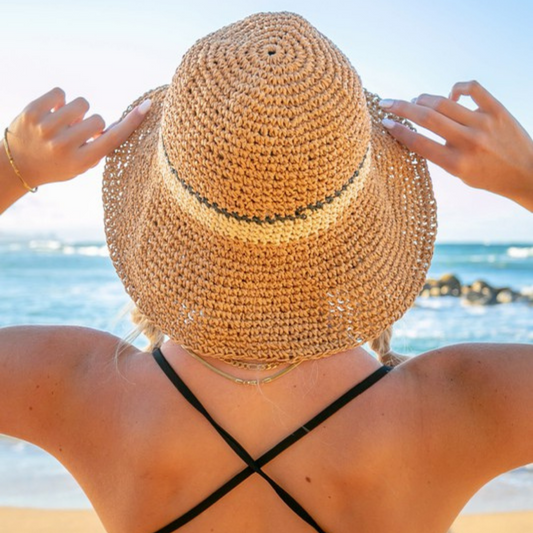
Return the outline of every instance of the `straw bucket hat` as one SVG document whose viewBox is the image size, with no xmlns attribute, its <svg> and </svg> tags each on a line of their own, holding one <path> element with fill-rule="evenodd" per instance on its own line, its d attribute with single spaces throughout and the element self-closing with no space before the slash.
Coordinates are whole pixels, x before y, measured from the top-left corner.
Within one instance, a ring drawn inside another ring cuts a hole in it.
<svg viewBox="0 0 533 533">
<path fill-rule="evenodd" d="M 393 139 L 380 122 L 389 115 L 378 107 L 379 98 L 363 89 L 358 74 L 341 51 L 300 15 L 283 12 L 256 14 L 205 36 L 188 49 L 170 84 L 148 92 L 130 106 L 126 112 L 149 96 L 153 107 L 139 129 L 106 160 L 103 187 L 106 235 L 111 258 L 128 294 L 148 320 L 175 341 L 205 355 L 228 361 L 294 362 L 324 357 L 356 346 L 374 338 L 404 314 L 413 303 L 424 282 L 432 256 L 436 231 L 436 207 L 426 162 Z"/>
</svg>

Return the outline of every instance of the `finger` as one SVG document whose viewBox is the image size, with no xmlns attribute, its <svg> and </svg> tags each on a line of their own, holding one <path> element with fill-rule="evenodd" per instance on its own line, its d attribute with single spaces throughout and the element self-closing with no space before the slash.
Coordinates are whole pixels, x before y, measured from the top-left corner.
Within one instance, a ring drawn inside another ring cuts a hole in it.
<svg viewBox="0 0 533 533">
<path fill-rule="evenodd" d="M 415 152 L 425 158 L 446 169 L 449 167 L 450 157 L 450 150 L 446 147 L 418 133 L 413 131 L 407 127 L 390 119 L 384 119 L 382 122 L 391 135 L 407 147 L 410 151 Z"/>
<path fill-rule="evenodd" d="M 68 143 L 73 144 L 78 148 L 85 144 L 90 139 L 97 138 L 101 134 L 105 127 L 105 120 L 99 115 L 95 114 L 82 121 L 71 126 L 63 133 L 63 140 Z"/>
<path fill-rule="evenodd" d="M 106 131 L 111 129 L 121 121 L 119 120 L 118 120 L 114 122 L 108 126 Z"/>
<path fill-rule="evenodd" d="M 465 82 L 459 82 L 454 85 L 450 93 L 450 99 L 457 101 L 461 95 L 470 96 L 478 106 L 480 108 L 487 111 L 498 110 L 502 107 L 502 104 L 488 91 L 478 82 L 475 80 Z"/>
<path fill-rule="evenodd" d="M 462 143 L 467 135 L 467 128 L 461 124 L 454 121 L 442 114 L 429 107 L 422 106 L 401 100 L 382 100 L 379 105 L 386 110 L 408 119 L 417 124 L 435 133 L 453 144 Z"/>
<path fill-rule="evenodd" d="M 85 98 L 79 97 L 65 105 L 53 113 L 49 113 L 43 120 L 43 129 L 50 133 L 54 133 L 61 129 L 77 123 L 81 121 L 91 106 Z"/>
<path fill-rule="evenodd" d="M 413 100 L 414 104 L 430 108 L 447 117 L 453 121 L 466 126 L 470 126 L 477 123 L 478 117 L 475 112 L 472 111 L 450 99 L 440 96 L 426 94 L 422 94 Z"/>
<path fill-rule="evenodd" d="M 136 107 L 125 117 L 112 128 L 107 130 L 92 142 L 87 144 L 82 147 L 87 164 L 90 165 L 99 160 L 117 148 L 127 140 L 132 133 L 143 121 L 151 105 L 151 101 L 147 99 L 140 105 Z"/>
<path fill-rule="evenodd" d="M 42 116 L 49 113 L 53 109 L 55 110 L 60 108 L 65 105 L 65 93 L 60 87 L 56 87 L 35 100 L 31 102 L 25 107 L 24 112 L 26 115 L 30 116 L 36 120 L 40 120 Z"/>
<path fill-rule="evenodd" d="M 121 121 L 115 121 L 104 129 L 96 133 L 92 136 L 93 141 L 94 140 L 114 127 L 114 126 L 120 122 Z"/>
</svg>

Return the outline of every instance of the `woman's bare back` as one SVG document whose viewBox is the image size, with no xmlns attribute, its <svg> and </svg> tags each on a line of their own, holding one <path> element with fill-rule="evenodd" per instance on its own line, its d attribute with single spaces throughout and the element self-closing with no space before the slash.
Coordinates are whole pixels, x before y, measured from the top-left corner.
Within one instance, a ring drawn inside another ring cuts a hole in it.
<svg viewBox="0 0 533 533">
<path fill-rule="evenodd" d="M 501 465 L 495 456 L 498 440 L 487 440 L 485 421 L 476 407 L 478 394 L 470 385 L 468 347 L 452 347 L 421 356 L 399 366 L 263 468 L 265 472 L 298 501 L 327 533 L 357 530 L 363 532 L 445 532 L 468 499 L 488 480 L 514 465 Z M 129 348 L 115 365 L 113 345 L 106 335 L 99 352 L 86 358 L 70 388 L 71 397 L 60 416 L 63 422 L 50 442 L 49 432 L 41 444 L 69 468 L 90 498 L 109 533 L 153 533 L 193 507 L 246 466 L 203 417 L 188 404 L 156 364 L 151 355 Z M 218 423 L 233 435 L 254 458 L 259 456 L 381 365 L 360 348 L 304 365 L 281 381 L 261 387 L 238 387 L 218 377 L 187 356 L 179 346 L 168 342 L 163 348 L 164 355 Z M 253 475 L 180 530 L 185 532 L 308 531 L 312 528 L 287 507 L 262 478 Z"/>
</svg>

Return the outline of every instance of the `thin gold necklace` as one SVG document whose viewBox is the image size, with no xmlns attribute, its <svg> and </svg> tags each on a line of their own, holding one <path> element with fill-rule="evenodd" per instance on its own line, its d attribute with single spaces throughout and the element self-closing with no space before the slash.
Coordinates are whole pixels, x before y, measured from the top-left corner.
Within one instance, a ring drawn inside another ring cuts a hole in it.
<svg viewBox="0 0 533 533">
<path fill-rule="evenodd" d="M 301 362 L 301 360 L 267 377 L 259 379 L 247 379 L 239 378 L 227 373 L 224 371 L 219 369 L 208 362 L 189 348 L 182 346 L 185 351 L 192 357 L 217 374 L 235 383 L 246 385 L 260 385 L 269 383 L 280 378 L 298 366 Z"/>
<path fill-rule="evenodd" d="M 253 370 L 258 370 L 262 371 L 275 369 L 275 368 L 279 367 L 281 363 L 249 363 L 249 362 L 233 360 L 234 361 L 223 361 L 229 364 L 238 368 Z"/>
</svg>

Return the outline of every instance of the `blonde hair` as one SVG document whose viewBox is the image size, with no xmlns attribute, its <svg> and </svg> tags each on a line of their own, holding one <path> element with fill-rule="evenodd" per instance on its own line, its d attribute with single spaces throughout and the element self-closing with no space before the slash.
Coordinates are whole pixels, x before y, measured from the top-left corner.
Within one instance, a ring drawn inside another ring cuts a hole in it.
<svg viewBox="0 0 533 533">
<path fill-rule="evenodd" d="M 376 338 L 369 342 L 370 347 L 377 355 L 380 362 L 385 365 L 392 366 L 396 366 L 408 359 L 408 357 L 398 354 L 392 351 L 390 346 L 392 337 L 393 328 L 392 325 L 387 328 Z"/>
<path fill-rule="evenodd" d="M 128 336 L 125 341 L 130 343 L 137 339 L 140 335 L 144 335 L 148 341 L 148 343 L 144 350 L 150 352 L 162 345 L 165 340 L 165 336 L 135 305 L 131 309 L 131 318 L 136 327 Z M 392 366 L 396 366 L 405 361 L 407 357 L 394 353 L 390 348 L 393 328 L 390 326 L 382 332 L 379 337 L 369 341 L 370 348 L 375 352 L 380 362 L 385 365 Z"/>
<path fill-rule="evenodd" d="M 140 335 L 144 335 L 148 341 L 148 345 L 144 347 L 144 351 L 150 352 L 162 345 L 165 340 L 165 335 L 139 310 L 137 306 L 133 306 L 131 310 L 131 321 L 135 324 L 136 328 L 130 333 L 125 341 L 130 343 L 137 339 Z"/>
</svg>

